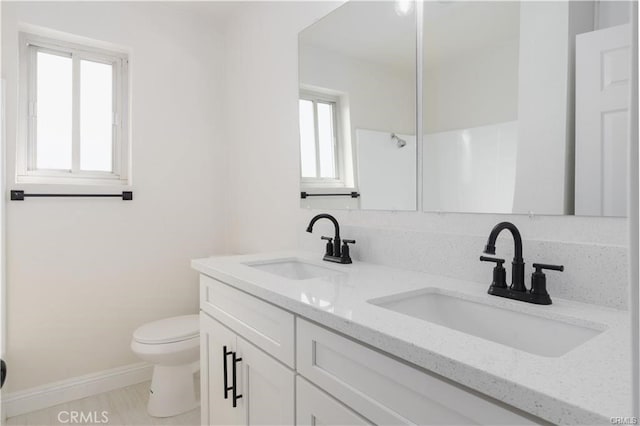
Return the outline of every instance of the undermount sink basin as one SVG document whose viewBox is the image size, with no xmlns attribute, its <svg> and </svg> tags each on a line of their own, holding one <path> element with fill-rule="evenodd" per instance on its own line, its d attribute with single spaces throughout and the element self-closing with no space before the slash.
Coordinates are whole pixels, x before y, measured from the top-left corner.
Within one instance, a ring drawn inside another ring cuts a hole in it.
<svg viewBox="0 0 640 426">
<path fill-rule="evenodd" d="M 408 316 L 416 318 L 537 355 L 548 357 L 558 357 L 563 355 L 601 333 L 605 327 L 592 328 L 495 306 L 450 295 L 436 288 L 415 291 L 367 301 L 370 303 Z"/>
<path fill-rule="evenodd" d="M 343 273 L 329 268 L 326 268 L 309 263 L 294 259 L 280 259 L 274 261 L 250 263 L 246 264 L 246 265 L 259 270 L 293 280 L 301 280 L 325 277 Z"/>
</svg>

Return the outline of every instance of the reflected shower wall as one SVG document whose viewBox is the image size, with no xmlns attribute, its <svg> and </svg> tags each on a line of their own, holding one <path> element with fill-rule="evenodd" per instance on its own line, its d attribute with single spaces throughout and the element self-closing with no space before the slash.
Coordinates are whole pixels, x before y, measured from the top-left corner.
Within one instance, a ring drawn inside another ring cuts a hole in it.
<svg viewBox="0 0 640 426">
<path fill-rule="evenodd" d="M 444 211 L 512 213 L 515 187 L 518 137 L 518 121 L 511 121 L 490 125 L 428 134 L 424 136 L 423 163 L 423 209 L 429 211 Z"/>
<path fill-rule="evenodd" d="M 362 209 L 377 210 L 415 210 L 417 206 L 417 160 L 416 138 L 414 135 L 402 134 L 361 129 L 356 129 L 356 141 L 358 165 L 358 178 L 361 197 L 360 205 Z"/>
</svg>

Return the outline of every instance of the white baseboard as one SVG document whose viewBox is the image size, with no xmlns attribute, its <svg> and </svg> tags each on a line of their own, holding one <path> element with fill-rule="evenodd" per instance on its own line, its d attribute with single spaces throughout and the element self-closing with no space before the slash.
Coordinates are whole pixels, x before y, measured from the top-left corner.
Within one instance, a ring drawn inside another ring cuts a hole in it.
<svg viewBox="0 0 640 426">
<path fill-rule="evenodd" d="M 150 380 L 152 375 L 153 366 L 146 363 L 138 363 L 73 378 L 21 391 L 6 394 L 2 401 L 3 409 L 3 416 L 11 417 L 42 409 L 105 392 Z"/>
</svg>

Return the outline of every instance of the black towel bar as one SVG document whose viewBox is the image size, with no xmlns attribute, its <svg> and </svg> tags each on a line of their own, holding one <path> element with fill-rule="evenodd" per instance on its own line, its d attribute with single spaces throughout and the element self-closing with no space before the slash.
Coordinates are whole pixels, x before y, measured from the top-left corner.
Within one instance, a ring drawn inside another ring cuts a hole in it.
<svg viewBox="0 0 640 426">
<path fill-rule="evenodd" d="M 357 198 L 361 195 L 357 192 L 345 193 L 327 193 L 321 194 L 323 193 L 315 194 L 310 194 L 306 192 L 302 191 L 300 194 L 300 198 L 303 199 L 310 197 L 316 197 L 337 196 L 347 196 L 353 198 Z"/>
<path fill-rule="evenodd" d="M 10 190 L 10 199 L 13 201 L 23 201 L 27 197 L 90 197 L 94 198 L 99 197 L 105 197 L 120 198 L 123 200 L 133 200 L 133 191 L 124 191 L 120 194 L 56 194 L 52 193 L 42 194 L 38 194 L 26 193 L 22 190 Z"/>
</svg>

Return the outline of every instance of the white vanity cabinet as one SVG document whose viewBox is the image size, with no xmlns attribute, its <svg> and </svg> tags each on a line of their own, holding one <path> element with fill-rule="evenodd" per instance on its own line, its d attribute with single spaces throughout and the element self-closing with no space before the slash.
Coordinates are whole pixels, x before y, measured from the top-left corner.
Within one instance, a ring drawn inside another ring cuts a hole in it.
<svg viewBox="0 0 640 426">
<path fill-rule="evenodd" d="M 233 425 L 240 424 L 239 410 L 233 408 L 227 390 L 225 399 L 224 358 L 226 355 L 229 362 L 227 351 L 236 351 L 237 336 L 232 332 L 215 320 L 211 318 L 206 314 L 201 312 L 200 317 L 201 389 L 201 405 L 202 425 L 224 424 Z M 227 381 L 229 380 L 228 371 L 227 372 Z"/>
<path fill-rule="evenodd" d="M 373 424 L 354 411 L 339 402 L 300 376 L 296 378 L 296 424 L 305 426 L 326 425 L 349 425 L 353 426 L 368 425 Z"/>
<path fill-rule="evenodd" d="M 295 319 L 294 315 L 284 310 L 265 302 L 258 298 L 243 292 L 221 282 L 201 274 L 200 283 L 200 305 L 201 311 L 206 313 L 231 330 L 257 346 L 292 369 L 294 368 L 294 359 Z"/>
<path fill-rule="evenodd" d="M 437 376 L 416 368 L 308 321 L 298 318 L 296 342 L 297 346 L 297 369 L 300 374 L 375 424 L 466 425 L 474 424 L 497 425 L 527 425 L 536 423 L 504 406 Z"/>
<path fill-rule="evenodd" d="M 233 425 L 264 424 L 293 425 L 436 424 L 462 424 L 511 425 L 537 424 L 532 418 L 498 402 L 327 329 L 235 288 L 203 275 L 201 281 L 201 371 L 202 425 Z M 234 407 L 234 388 L 237 399 Z"/>
<path fill-rule="evenodd" d="M 243 425 L 256 424 L 287 425 L 294 424 L 294 388 L 295 372 L 286 367 L 209 316 L 205 313 L 201 313 L 201 363 L 202 425 Z"/>
<path fill-rule="evenodd" d="M 294 316 L 290 313 L 202 274 L 200 303 L 201 311 L 201 381 L 202 425 L 294 424 L 294 390 L 295 372 L 292 368 L 294 364 Z M 234 406 L 234 388 L 236 397 Z"/>
</svg>

